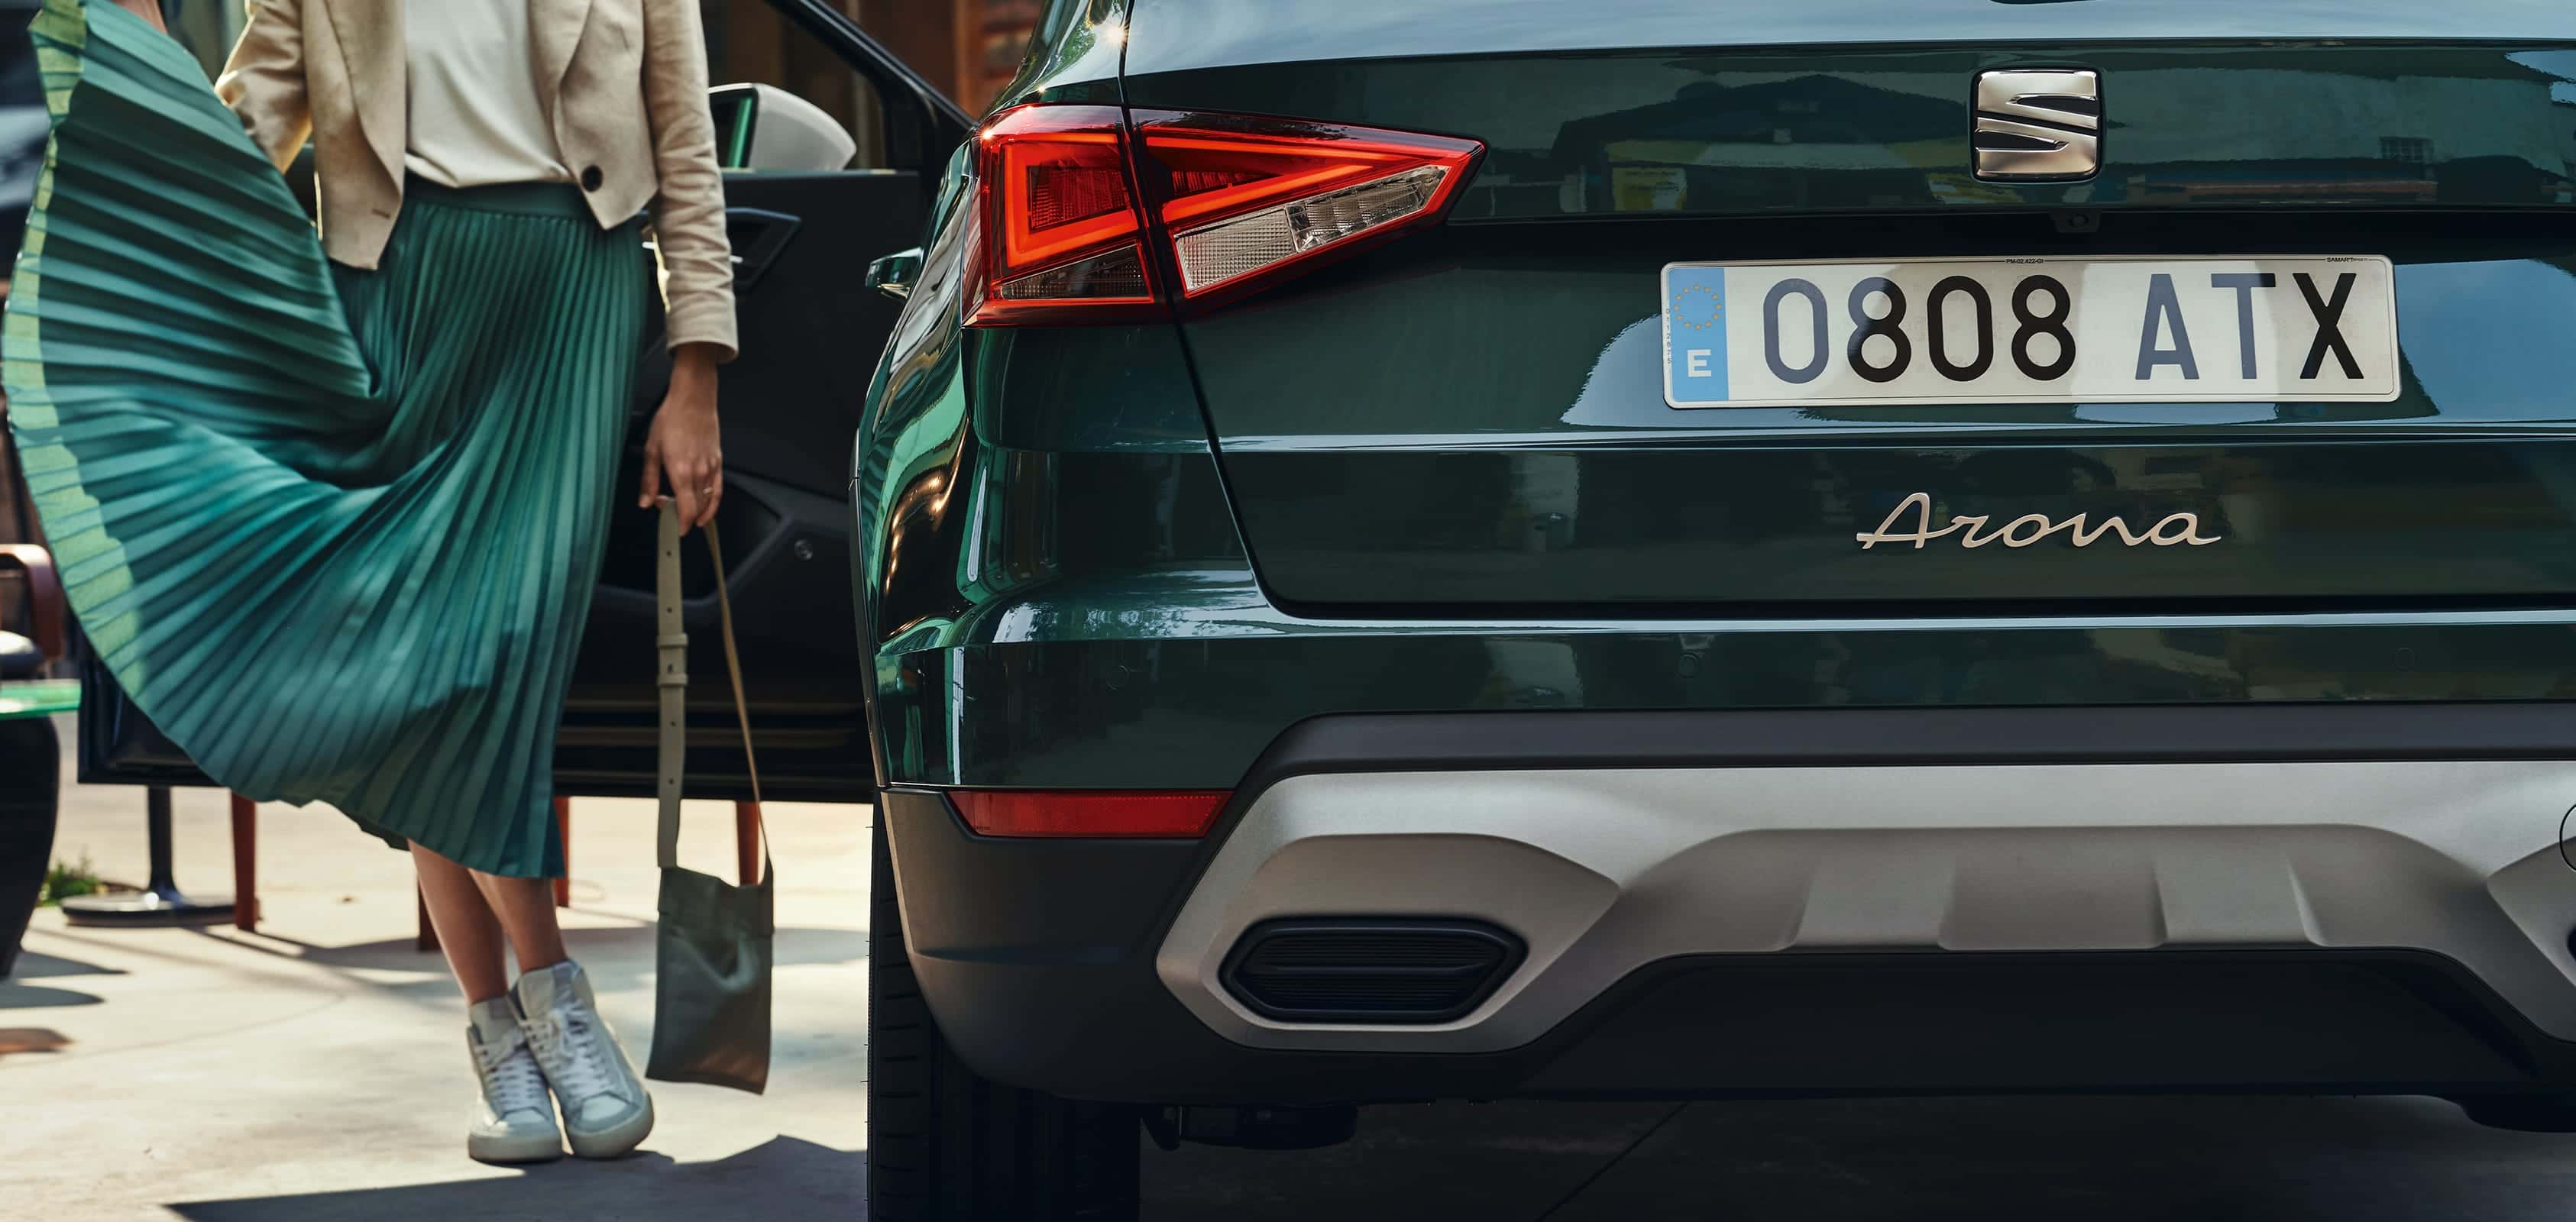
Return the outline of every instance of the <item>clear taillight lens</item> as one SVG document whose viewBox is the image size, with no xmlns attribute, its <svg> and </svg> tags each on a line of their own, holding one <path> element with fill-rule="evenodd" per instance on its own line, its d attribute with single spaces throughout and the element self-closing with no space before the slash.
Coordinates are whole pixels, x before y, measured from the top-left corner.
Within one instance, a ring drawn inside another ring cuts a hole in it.
<svg viewBox="0 0 2576 1222">
<path fill-rule="evenodd" d="M 1119 320 L 1161 315 L 1166 299 L 1193 302 L 1241 293 L 1286 271 L 1438 219 L 1483 147 L 1469 140 L 1277 119 L 1198 114 L 1138 113 L 1132 135 L 1111 107 L 1031 105 L 1003 111 L 976 138 L 981 200 L 978 294 L 969 325 Z M 1178 294 L 1159 293 L 1157 279 L 1177 273 Z"/>
<path fill-rule="evenodd" d="M 1318 254 L 1437 219 L 1481 148 L 1475 141 L 1296 121 L 1201 115 L 1140 116 L 1139 179 L 1163 199 L 1159 216 L 1171 240 L 1184 298 L 1195 298 Z"/>
<path fill-rule="evenodd" d="M 1132 246 L 1010 279 L 994 286 L 995 298 L 1005 301 L 1076 300 L 1102 302 L 1143 302 L 1152 300 L 1139 249 Z"/>
<path fill-rule="evenodd" d="M 1173 236 L 1184 293 L 1195 295 L 1348 239 L 1429 212 L 1449 172 L 1444 167 L 1434 166 L 1405 171 L 1389 178 L 1345 188 L 1214 223 Z"/>
</svg>

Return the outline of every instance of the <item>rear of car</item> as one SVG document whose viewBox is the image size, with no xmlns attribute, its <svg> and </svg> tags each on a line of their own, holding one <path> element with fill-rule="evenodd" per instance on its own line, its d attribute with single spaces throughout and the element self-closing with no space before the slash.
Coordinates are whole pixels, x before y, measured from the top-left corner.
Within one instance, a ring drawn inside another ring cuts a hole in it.
<svg viewBox="0 0 2576 1222">
<path fill-rule="evenodd" d="M 2560 846 L 2576 771 L 2576 11 L 2555 3 L 2018 5 L 1840 0 L 1722 12 L 1703 5 L 1388 0 L 1325 18 L 1246 0 L 1100 0 L 1055 6 L 1020 81 L 956 162 L 854 457 L 862 625 L 883 800 L 874 1179 L 882 1216 L 1109 1216 L 1133 1193 L 1135 1137 L 1287 1145 L 1333 1140 L 1365 1104 L 1418 1099 L 2032 1090 L 2361 1091 L 2443 1093 L 2496 1123 L 2560 1125 L 2576 1078 L 2576 876 Z"/>
</svg>

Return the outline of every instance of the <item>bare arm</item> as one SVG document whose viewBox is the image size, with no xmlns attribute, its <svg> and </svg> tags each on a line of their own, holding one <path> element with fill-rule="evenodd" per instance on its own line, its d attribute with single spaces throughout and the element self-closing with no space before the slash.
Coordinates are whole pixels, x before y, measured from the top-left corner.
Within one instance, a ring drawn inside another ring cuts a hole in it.
<svg viewBox="0 0 2576 1222">
<path fill-rule="evenodd" d="M 302 42 L 301 0 L 249 0 L 247 24 L 216 83 L 217 94 L 236 114 L 257 145 L 281 171 L 292 163 L 310 136 L 311 125 Z M 131 7 L 151 0 L 117 0 Z"/>
</svg>

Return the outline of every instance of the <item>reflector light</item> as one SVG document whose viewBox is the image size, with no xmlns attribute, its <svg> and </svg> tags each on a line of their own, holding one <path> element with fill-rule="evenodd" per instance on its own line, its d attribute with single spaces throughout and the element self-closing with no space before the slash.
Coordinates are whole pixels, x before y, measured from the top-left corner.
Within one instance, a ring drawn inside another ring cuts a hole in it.
<svg viewBox="0 0 2576 1222">
<path fill-rule="evenodd" d="M 1148 291 L 1138 248 L 1132 246 L 997 284 L 994 291 L 997 296 L 1009 300 L 1084 299 L 1127 299 L 1144 297 Z"/>
<path fill-rule="evenodd" d="M 1160 112 L 1135 114 L 1132 132 L 1116 107 L 1027 105 L 1000 112 L 977 135 L 977 171 L 981 201 L 970 325 L 1007 325 L 1036 321 L 1109 321 L 1163 316 L 1165 302 L 1239 293 L 1311 258 L 1344 251 L 1438 219 L 1483 147 L 1475 141 L 1280 119 Z M 1181 286 L 1176 296 L 1157 287 L 1176 272 Z"/>
<path fill-rule="evenodd" d="M 979 835 L 997 837 L 1192 838 L 1203 836 L 1231 794 L 1226 791 L 1076 791 L 954 790 L 948 795 L 969 827 Z"/>
<path fill-rule="evenodd" d="M 1029 229 L 1041 231 L 1127 209 L 1128 199 L 1123 169 L 1115 166 L 1092 166 L 1037 164 L 1028 166 L 1026 187 L 1030 204 Z"/>
</svg>

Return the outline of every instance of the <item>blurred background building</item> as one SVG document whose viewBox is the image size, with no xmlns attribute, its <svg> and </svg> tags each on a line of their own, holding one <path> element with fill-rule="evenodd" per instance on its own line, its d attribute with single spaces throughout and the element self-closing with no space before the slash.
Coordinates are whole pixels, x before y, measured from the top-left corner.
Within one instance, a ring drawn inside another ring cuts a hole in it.
<svg viewBox="0 0 2576 1222">
<path fill-rule="evenodd" d="M 1014 74 L 1044 0 L 823 0 L 853 18 L 896 55 L 971 113 L 980 114 Z M 811 62 L 823 52 L 764 0 L 700 0 L 709 42 L 712 80 L 717 83 L 754 82 L 776 85 L 834 110 L 855 129 L 862 129 L 870 103 L 853 91 L 837 109 L 817 78 L 827 74 L 836 86 L 846 79 L 837 66 Z M 213 76 L 245 21 L 244 0 L 162 0 L 173 27 Z"/>
</svg>

